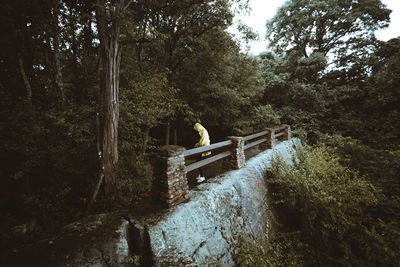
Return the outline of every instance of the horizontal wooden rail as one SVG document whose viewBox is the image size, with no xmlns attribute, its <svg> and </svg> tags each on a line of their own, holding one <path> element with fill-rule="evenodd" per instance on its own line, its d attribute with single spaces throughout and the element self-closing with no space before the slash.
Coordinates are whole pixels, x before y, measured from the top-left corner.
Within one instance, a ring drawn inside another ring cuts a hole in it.
<svg viewBox="0 0 400 267">
<path fill-rule="evenodd" d="M 246 141 L 257 138 L 258 137 L 260 137 L 266 135 L 271 131 L 269 130 L 265 131 L 263 131 L 258 133 L 246 136 L 242 139 L 244 139 L 244 141 Z"/>
<path fill-rule="evenodd" d="M 185 170 L 187 171 L 185 172 L 189 172 L 199 168 L 216 161 L 229 156 L 233 153 L 230 151 L 226 151 L 224 152 L 211 157 L 205 159 L 194 163 L 187 166 Z"/>
<path fill-rule="evenodd" d="M 188 187 L 187 173 L 224 158 L 229 157 L 229 166 L 235 169 L 240 169 L 246 166 L 246 159 L 245 150 L 256 146 L 266 142 L 266 144 L 260 148 L 262 150 L 272 148 L 278 143 L 284 140 L 289 140 L 291 137 L 291 130 L 289 125 L 283 125 L 272 128 L 265 128 L 262 132 L 256 133 L 243 137 L 229 136 L 229 140 L 213 144 L 208 146 L 204 146 L 187 150 L 182 147 L 176 146 L 166 146 L 160 147 L 160 152 L 156 160 L 158 164 L 155 165 L 160 169 L 157 174 L 153 188 L 162 202 L 167 204 L 170 207 L 176 205 L 185 201 L 188 197 L 189 185 Z M 187 166 L 185 158 L 214 150 L 224 148 L 209 157 L 204 158 Z"/>
<path fill-rule="evenodd" d="M 269 141 L 265 138 L 258 140 L 248 144 L 244 146 L 244 148 L 245 150 L 252 147 L 260 144 L 264 142 L 265 142 Z"/>
<path fill-rule="evenodd" d="M 272 128 L 273 130 L 278 131 L 286 129 L 287 125 L 280 125 L 282 126 L 277 126 Z"/>
<path fill-rule="evenodd" d="M 229 140 L 221 142 L 206 146 L 204 146 L 188 150 L 187 150 L 182 154 L 186 157 L 202 153 L 219 148 L 226 147 L 224 146 L 229 146 L 233 143 L 232 142 L 231 140 Z"/>
</svg>

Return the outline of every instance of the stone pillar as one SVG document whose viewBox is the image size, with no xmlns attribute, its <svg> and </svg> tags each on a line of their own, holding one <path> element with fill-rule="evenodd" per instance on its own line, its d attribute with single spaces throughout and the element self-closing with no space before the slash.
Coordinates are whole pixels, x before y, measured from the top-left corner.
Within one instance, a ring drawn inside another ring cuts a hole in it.
<svg viewBox="0 0 400 267">
<path fill-rule="evenodd" d="M 244 150 L 244 141 L 243 137 L 241 137 L 229 136 L 228 139 L 232 141 L 232 145 L 231 148 L 232 154 L 231 161 L 233 164 L 234 169 L 238 169 L 242 168 L 246 166 L 246 162 Z"/>
<path fill-rule="evenodd" d="M 275 129 L 271 129 L 269 130 L 270 132 L 267 136 L 267 148 L 272 149 L 275 145 L 276 141 L 275 136 Z"/>
<path fill-rule="evenodd" d="M 285 126 L 284 134 L 283 139 L 283 140 L 287 140 L 291 139 L 291 132 L 290 125 L 282 125 Z"/>
<path fill-rule="evenodd" d="M 188 185 L 186 177 L 185 164 L 185 159 L 183 153 L 186 149 L 178 146 L 169 145 L 159 148 L 157 162 L 155 165 L 155 174 L 153 186 L 153 190 L 154 196 L 170 207 L 174 206 L 186 200 L 188 191 Z"/>
</svg>

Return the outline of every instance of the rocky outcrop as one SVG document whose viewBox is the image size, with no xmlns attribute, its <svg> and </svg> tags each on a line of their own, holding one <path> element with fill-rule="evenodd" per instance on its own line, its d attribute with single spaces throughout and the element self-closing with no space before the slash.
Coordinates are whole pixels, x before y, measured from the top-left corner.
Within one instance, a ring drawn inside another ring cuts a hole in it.
<svg viewBox="0 0 400 267">
<path fill-rule="evenodd" d="M 194 190 L 190 191 L 188 196 L 190 200 L 171 209 L 160 218 L 147 220 L 146 225 L 150 243 L 154 266 L 206 266 L 214 264 L 218 266 L 234 266 L 233 255 L 235 251 L 234 243 L 235 235 L 248 235 L 262 240 L 265 235 L 266 227 L 268 219 L 265 205 L 267 190 L 264 176 L 267 164 L 276 153 L 280 154 L 283 158 L 289 159 L 298 141 L 290 140 L 277 144 L 274 148 L 263 152 L 249 160 L 246 167 L 235 171 L 231 171 L 200 185 Z"/>
<path fill-rule="evenodd" d="M 71 235 L 77 235 L 79 232 L 79 236 L 86 237 L 86 241 L 91 241 L 82 247 L 82 243 L 75 245 L 75 252 L 65 256 L 65 260 L 61 261 L 57 266 L 123 266 L 128 264 L 129 260 L 129 223 L 126 219 L 116 218 L 108 214 L 99 214 L 101 215 L 92 216 L 81 221 L 68 225 L 63 229 L 67 230 Z M 61 240 L 56 241 L 60 242 Z"/>
<path fill-rule="evenodd" d="M 130 257 L 129 232 L 129 222 L 119 216 L 108 214 L 100 214 L 87 217 L 82 220 L 66 226 L 56 235 L 27 246 L 16 249 L 2 261 L 2 266 L 129 266 Z"/>
<path fill-rule="evenodd" d="M 249 236 L 262 241 L 265 235 L 268 218 L 265 206 L 267 191 L 265 179 L 265 170 L 274 155 L 278 154 L 288 160 L 291 156 L 295 146 L 300 144 L 295 138 L 275 145 L 273 149 L 266 150 L 248 160 L 245 167 L 238 170 L 231 171 L 202 183 L 188 193 L 186 201 L 172 208 L 159 211 L 155 213 L 137 218 L 137 214 L 129 215 L 102 214 L 88 217 L 83 220 L 66 226 L 60 234 L 49 239 L 43 240 L 33 245 L 13 252 L 2 265 L 7 266 L 136 266 L 140 263 L 145 266 L 234 266 L 235 242 L 235 236 Z"/>
</svg>

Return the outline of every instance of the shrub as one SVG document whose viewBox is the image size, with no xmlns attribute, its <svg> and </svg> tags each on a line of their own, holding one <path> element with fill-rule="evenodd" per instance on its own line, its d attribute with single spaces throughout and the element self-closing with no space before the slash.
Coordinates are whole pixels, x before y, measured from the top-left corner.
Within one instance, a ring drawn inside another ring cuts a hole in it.
<svg viewBox="0 0 400 267">
<path fill-rule="evenodd" d="M 268 170 L 269 183 L 273 192 L 273 202 L 278 206 L 280 210 L 284 210 L 283 215 L 278 216 L 283 220 L 283 231 L 301 230 L 301 241 L 308 245 L 309 249 L 305 262 L 312 264 L 325 264 L 330 265 L 344 263 L 355 263 L 363 257 L 364 245 L 368 231 L 364 223 L 367 208 L 377 204 L 373 186 L 365 181 L 363 177 L 359 177 L 358 173 L 341 165 L 338 158 L 333 151 L 325 147 L 313 148 L 307 146 L 298 150 L 292 162 L 288 163 L 277 157 Z"/>
<path fill-rule="evenodd" d="M 393 241 L 388 239 L 385 235 L 393 236 L 394 232 L 384 230 L 379 222 L 374 222 L 370 213 L 378 203 L 377 190 L 355 171 L 341 165 L 338 157 L 333 150 L 325 147 L 313 148 L 306 146 L 297 150 L 290 163 L 279 157 L 275 158 L 267 171 L 267 175 L 270 192 L 271 212 L 271 217 L 275 222 L 267 235 L 265 244 L 256 243 L 248 239 L 240 240 L 237 258 L 238 265 L 246 266 L 391 266 L 395 263 L 396 253 Z"/>
</svg>

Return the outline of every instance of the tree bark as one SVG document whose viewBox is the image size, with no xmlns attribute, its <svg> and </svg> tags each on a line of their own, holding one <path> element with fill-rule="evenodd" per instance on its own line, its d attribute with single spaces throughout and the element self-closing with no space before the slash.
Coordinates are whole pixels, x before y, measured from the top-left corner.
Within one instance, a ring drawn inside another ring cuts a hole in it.
<svg viewBox="0 0 400 267">
<path fill-rule="evenodd" d="M 146 153 L 148 141 L 149 141 L 149 137 L 150 127 L 146 126 L 144 133 L 144 142 L 142 152 L 143 156 Z"/>
<path fill-rule="evenodd" d="M 119 81 L 120 51 L 117 39 L 119 35 L 110 37 L 108 55 L 106 63 L 105 70 L 107 71 L 106 76 L 105 105 L 105 119 L 103 139 L 103 161 L 105 180 L 106 181 L 105 186 L 106 193 L 112 193 L 115 191 L 116 169 L 118 161 L 118 131 L 119 109 L 119 101 L 118 97 Z"/>
<path fill-rule="evenodd" d="M 79 84 L 79 80 L 78 61 L 78 53 L 77 36 L 76 25 L 77 21 L 75 17 L 75 12 L 74 7 L 76 8 L 76 6 L 71 6 L 73 5 L 72 3 L 69 7 L 69 15 L 70 35 L 71 40 L 72 58 L 72 72 L 74 76 L 74 84 L 77 85 Z M 82 101 L 82 96 L 83 98 L 82 92 L 79 90 L 78 92 L 80 101 Z"/>
<path fill-rule="evenodd" d="M 170 124 L 171 123 L 167 122 L 166 129 L 165 144 L 165 145 L 169 145 L 170 137 Z"/>
<path fill-rule="evenodd" d="M 177 129 L 175 126 L 174 131 L 174 145 L 177 145 Z"/>
<path fill-rule="evenodd" d="M 56 0 L 55 4 L 53 16 L 53 24 L 54 30 L 53 34 L 54 56 L 55 67 L 56 69 L 55 80 L 58 88 L 59 88 L 61 96 L 61 101 L 64 105 L 65 101 L 65 93 L 63 79 L 62 71 L 62 67 L 60 57 L 59 35 L 60 34 L 59 23 L 59 17 L 60 3 Z"/>
<path fill-rule="evenodd" d="M 99 172 L 98 177 L 98 181 L 97 181 L 95 189 L 91 199 L 89 203 L 88 209 L 90 209 L 91 205 L 95 202 L 102 183 L 104 177 L 104 173 L 103 172 Z"/>
<path fill-rule="evenodd" d="M 118 40 L 120 29 L 120 17 L 123 10 L 125 1 L 121 0 L 117 1 L 110 10 L 112 24 L 109 26 L 107 25 L 105 0 L 97 0 L 96 15 L 99 36 L 101 49 L 102 77 L 100 86 L 105 89 L 102 90 L 104 98 L 103 107 L 104 116 L 102 154 L 102 165 L 105 181 L 105 194 L 116 193 L 116 171 L 118 160 L 118 131 L 119 109 L 119 76 L 121 52 Z"/>
<path fill-rule="evenodd" d="M 87 211 L 89 211 L 94 202 L 95 202 L 99 191 L 103 180 L 104 178 L 104 173 L 103 168 L 101 168 L 97 176 L 98 179 L 97 180 L 95 188 L 91 199 L 87 207 Z M 96 145 L 98 156 L 99 162 L 103 163 L 102 162 L 101 142 L 100 133 L 100 115 L 97 111 L 96 116 L 96 136 L 97 140 Z"/>
<path fill-rule="evenodd" d="M 33 102 L 32 101 L 32 89 L 28 78 L 24 69 L 24 66 L 22 54 L 19 51 L 17 54 L 18 60 L 18 64 L 20 71 L 22 77 L 25 85 L 26 91 L 26 97 L 29 103 Z"/>
</svg>

